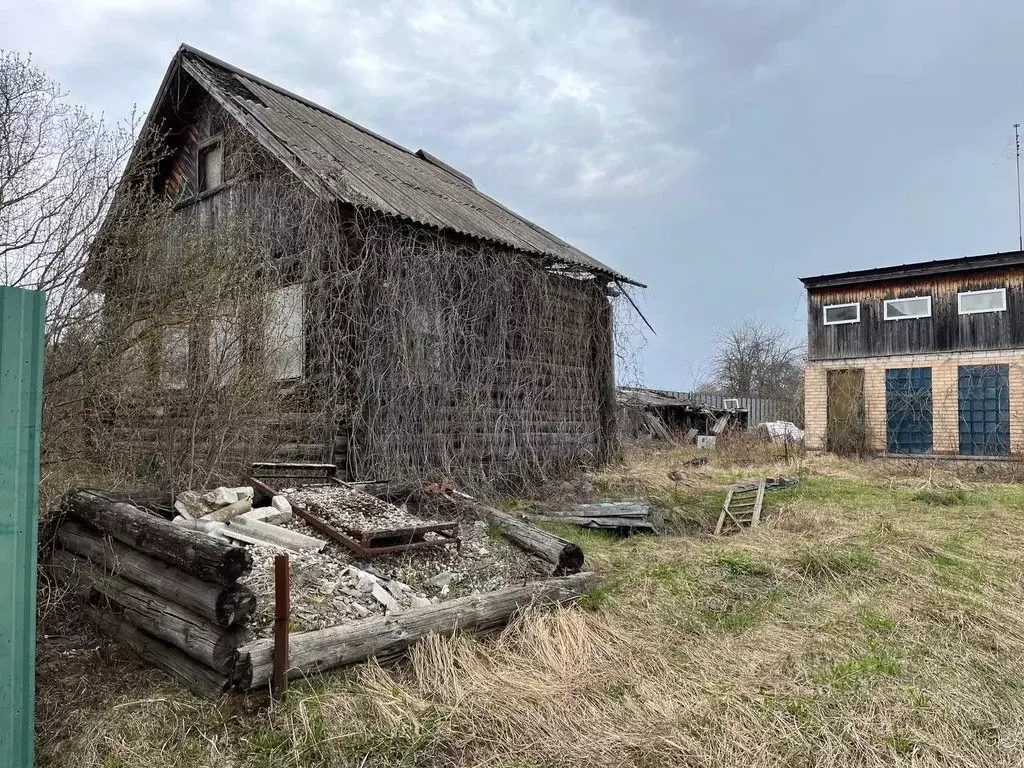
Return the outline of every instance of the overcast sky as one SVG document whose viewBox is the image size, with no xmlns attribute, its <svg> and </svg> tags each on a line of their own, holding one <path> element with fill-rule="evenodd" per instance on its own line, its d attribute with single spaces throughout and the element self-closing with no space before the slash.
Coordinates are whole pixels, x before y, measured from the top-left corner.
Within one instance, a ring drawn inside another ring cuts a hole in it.
<svg viewBox="0 0 1024 768">
<path fill-rule="evenodd" d="M 1024 2 L 981 0 L 770 0 L 613 0 L 588 2 L 488 0 L 246 0 L 79 0 L 73 3 L 0 1 L 0 47 L 29 53 L 80 102 L 115 119 L 149 105 L 178 43 L 187 42 L 333 109 L 413 149 L 422 147 L 472 176 L 482 190 L 599 259 L 651 286 L 638 300 L 659 334 L 649 337 L 642 359 L 648 384 L 685 389 L 701 377 L 715 331 L 745 318 L 765 319 L 803 337 L 802 275 L 1008 250 L 1018 247 L 1012 123 L 1024 117 L 1024 76 L 1020 60 Z"/>
</svg>

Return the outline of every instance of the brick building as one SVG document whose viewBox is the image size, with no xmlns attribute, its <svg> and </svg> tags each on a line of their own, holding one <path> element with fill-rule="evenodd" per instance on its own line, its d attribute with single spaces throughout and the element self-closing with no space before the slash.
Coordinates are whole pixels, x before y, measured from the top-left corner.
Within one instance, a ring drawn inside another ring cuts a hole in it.
<svg viewBox="0 0 1024 768">
<path fill-rule="evenodd" d="M 923 454 L 1003 457 L 1024 452 L 1024 252 L 1010 252 L 803 278 L 808 295 L 808 356 L 805 383 L 805 427 L 807 448 L 845 453 Z"/>
</svg>

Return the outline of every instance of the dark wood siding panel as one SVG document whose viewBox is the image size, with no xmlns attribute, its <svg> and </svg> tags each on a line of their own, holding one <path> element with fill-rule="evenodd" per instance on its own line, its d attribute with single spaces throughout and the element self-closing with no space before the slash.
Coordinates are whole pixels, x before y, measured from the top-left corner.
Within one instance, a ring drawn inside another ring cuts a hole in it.
<svg viewBox="0 0 1024 768">
<path fill-rule="evenodd" d="M 808 296 L 808 355 L 810 360 L 824 360 L 934 352 L 1009 349 L 1024 346 L 1024 269 L 1012 269 L 936 278 L 895 281 L 836 289 L 811 290 Z M 1002 312 L 959 315 L 957 293 L 1005 287 L 1007 291 L 1007 310 Z M 932 316 L 927 318 L 886 321 L 884 317 L 884 300 L 929 295 L 932 300 Z M 826 305 L 860 302 L 861 322 L 827 326 L 823 324 L 823 309 Z"/>
</svg>

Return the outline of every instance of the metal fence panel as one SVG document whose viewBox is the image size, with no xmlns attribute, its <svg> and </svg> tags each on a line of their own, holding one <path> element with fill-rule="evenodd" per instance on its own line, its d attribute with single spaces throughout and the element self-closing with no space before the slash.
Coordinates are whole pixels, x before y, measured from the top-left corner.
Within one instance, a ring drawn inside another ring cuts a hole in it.
<svg viewBox="0 0 1024 768">
<path fill-rule="evenodd" d="M 33 762 L 34 716 L 35 609 L 39 488 L 39 444 L 41 424 L 43 351 L 45 298 L 43 293 L 0 286 L 0 668 L 0 766 L 31 766 Z"/>
<path fill-rule="evenodd" d="M 793 414 L 786 405 L 777 401 L 763 398 L 732 398 L 724 395 L 712 393 L 666 391 L 671 395 L 713 408 L 725 408 L 725 400 L 739 400 L 739 407 L 748 410 L 748 427 L 753 430 L 758 424 L 773 421 L 793 421 L 798 423 L 802 420 L 799 414 Z"/>
</svg>

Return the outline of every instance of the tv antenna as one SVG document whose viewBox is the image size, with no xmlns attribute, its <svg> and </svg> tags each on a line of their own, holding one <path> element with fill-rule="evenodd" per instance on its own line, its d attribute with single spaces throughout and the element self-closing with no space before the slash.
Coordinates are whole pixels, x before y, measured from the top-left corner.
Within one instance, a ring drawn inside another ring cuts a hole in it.
<svg viewBox="0 0 1024 768">
<path fill-rule="evenodd" d="M 1022 227 L 1021 204 L 1020 160 L 1021 150 L 1019 131 L 1020 127 L 1020 123 L 1014 123 L 1015 135 L 1016 168 L 1017 180 L 1018 223 L 1019 245 L 1019 250 L 1024 251 L 1024 227 Z"/>
</svg>

